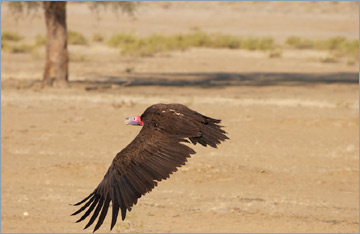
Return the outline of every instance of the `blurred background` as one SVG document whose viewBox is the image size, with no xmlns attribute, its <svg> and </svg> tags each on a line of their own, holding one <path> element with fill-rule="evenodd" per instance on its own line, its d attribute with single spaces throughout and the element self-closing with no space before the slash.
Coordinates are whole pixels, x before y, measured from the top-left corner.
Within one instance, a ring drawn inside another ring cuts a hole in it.
<svg viewBox="0 0 360 234">
<path fill-rule="evenodd" d="M 171 2 L 122 2 L 121 3 L 67 2 L 61 6 L 67 24 L 65 29 L 67 66 L 64 83 L 58 82 L 56 63 L 52 60 L 58 52 L 49 53 L 46 49 L 55 48 L 56 42 L 49 40 L 46 24 L 50 18 L 45 18 L 46 6 L 41 2 L 23 3 L 1 2 L 1 228 L 3 232 L 90 232 L 69 215 L 75 211 L 69 204 L 77 202 L 94 189 L 103 177 L 114 156 L 134 138 L 140 129 L 123 125 L 123 118 L 141 114 L 149 106 L 156 103 L 181 103 L 205 115 L 221 119 L 231 140 L 222 144 L 217 150 L 194 146 L 196 154 L 168 180 L 162 181 L 156 189 L 139 200 L 124 222 L 119 221 L 112 232 L 358 232 L 359 228 L 359 100 L 359 2 Z M 109 232 L 110 220 L 109 216 L 99 232 Z M 62 39 L 57 34 L 53 40 Z"/>
</svg>

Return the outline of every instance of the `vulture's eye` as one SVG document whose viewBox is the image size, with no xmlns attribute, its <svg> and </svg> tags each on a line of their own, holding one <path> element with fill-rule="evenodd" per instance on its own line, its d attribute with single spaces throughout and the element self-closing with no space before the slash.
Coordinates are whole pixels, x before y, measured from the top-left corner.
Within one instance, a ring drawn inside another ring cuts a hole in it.
<svg viewBox="0 0 360 234">
<path fill-rule="evenodd" d="M 136 119 L 137 118 L 133 118 L 134 122 Z"/>
</svg>

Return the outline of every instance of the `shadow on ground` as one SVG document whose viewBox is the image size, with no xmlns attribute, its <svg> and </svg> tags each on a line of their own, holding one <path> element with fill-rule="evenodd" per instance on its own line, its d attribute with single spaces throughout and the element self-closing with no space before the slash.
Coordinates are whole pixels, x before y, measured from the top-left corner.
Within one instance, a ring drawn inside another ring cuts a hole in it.
<svg viewBox="0 0 360 234">
<path fill-rule="evenodd" d="M 180 87 L 197 87 L 206 88 L 234 86 L 302 86 L 322 84 L 359 84 L 359 73 L 323 73 L 319 74 L 297 73 L 125 73 L 118 76 L 106 76 L 88 75 L 88 79 L 80 81 L 72 80 L 70 75 L 70 86 L 84 87 L 87 90 L 113 88 L 115 86 L 129 87 L 134 86 L 157 86 Z M 3 87 L 10 86 L 15 86 L 18 88 L 35 87 L 41 85 L 41 80 L 24 81 L 24 80 L 8 80 L 1 83 Z"/>
<path fill-rule="evenodd" d="M 298 85 L 329 84 L 334 83 L 355 84 L 359 83 L 359 73 L 339 73 L 317 74 L 295 73 L 214 73 L 161 73 L 139 74 L 134 74 L 125 74 L 122 76 L 115 77 L 111 76 L 105 77 L 93 77 L 93 78 L 82 82 L 88 82 L 96 84 L 104 84 L 130 86 L 191 86 L 209 88 L 214 87 L 237 86 L 255 86 Z"/>
</svg>

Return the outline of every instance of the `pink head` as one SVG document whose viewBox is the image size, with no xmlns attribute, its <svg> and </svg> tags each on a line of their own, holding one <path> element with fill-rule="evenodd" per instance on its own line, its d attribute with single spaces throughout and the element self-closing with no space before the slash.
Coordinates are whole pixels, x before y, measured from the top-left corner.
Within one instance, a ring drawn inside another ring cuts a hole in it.
<svg viewBox="0 0 360 234">
<path fill-rule="evenodd" d="M 125 119 L 125 124 L 133 125 L 144 126 L 144 124 L 141 119 L 140 116 L 133 116 L 135 117 L 130 117 Z"/>
</svg>

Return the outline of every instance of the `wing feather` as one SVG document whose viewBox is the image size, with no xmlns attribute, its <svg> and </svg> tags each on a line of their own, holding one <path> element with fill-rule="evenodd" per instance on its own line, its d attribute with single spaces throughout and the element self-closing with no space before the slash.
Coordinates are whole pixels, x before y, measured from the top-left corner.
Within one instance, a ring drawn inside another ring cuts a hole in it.
<svg viewBox="0 0 360 234">
<path fill-rule="evenodd" d="M 89 215 L 95 207 L 97 204 L 99 200 L 99 196 L 97 195 L 95 195 L 95 198 L 91 206 L 90 207 L 80 219 L 75 222 L 80 222 L 85 219 L 85 218 L 89 216 Z"/>
<path fill-rule="evenodd" d="M 94 229 L 94 232 L 99 229 L 99 228 L 102 224 L 107 214 L 108 209 L 109 207 L 110 199 L 108 198 L 106 199 L 104 204 L 100 215 L 97 223 Z"/>
<path fill-rule="evenodd" d="M 112 230 L 116 223 L 119 211 L 119 204 L 116 199 L 116 194 L 115 189 L 113 189 L 113 193 L 112 206 L 112 217 L 110 230 Z"/>
<path fill-rule="evenodd" d="M 77 211 L 72 214 L 72 216 L 77 214 L 81 212 L 85 209 L 94 201 L 95 197 L 96 196 L 92 196 L 92 198 L 82 207 Z"/>
<path fill-rule="evenodd" d="M 119 186 L 118 186 L 122 199 L 123 197 L 123 200 L 125 207 L 131 207 L 131 200 L 130 196 L 131 192 L 129 187 L 128 186 L 126 182 L 124 183 L 123 175 L 122 177 L 121 175 L 119 182 L 118 180 Z"/>
<path fill-rule="evenodd" d="M 104 200 L 102 197 L 101 200 L 100 198 L 97 206 L 93 214 L 88 223 L 85 227 L 84 229 L 88 228 L 95 220 L 97 217 L 103 205 L 104 201 Z"/>
<path fill-rule="evenodd" d="M 130 183 L 131 183 L 133 187 L 137 192 L 139 194 L 138 197 L 139 198 L 142 196 L 140 195 L 144 195 L 147 189 L 146 190 L 146 185 L 142 183 L 141 179 L 138 178 L 133 172 L 129 171 L 125 177 L 129 184 Z"/>
<path fill-rule="evenodd" d="M 81 201 L 73 205 L 76 206 L 77 206 L 83 203 L 89 199 L 94 193 L 94 192 L 90 194 L 85 198 Z"/>
</svg>

